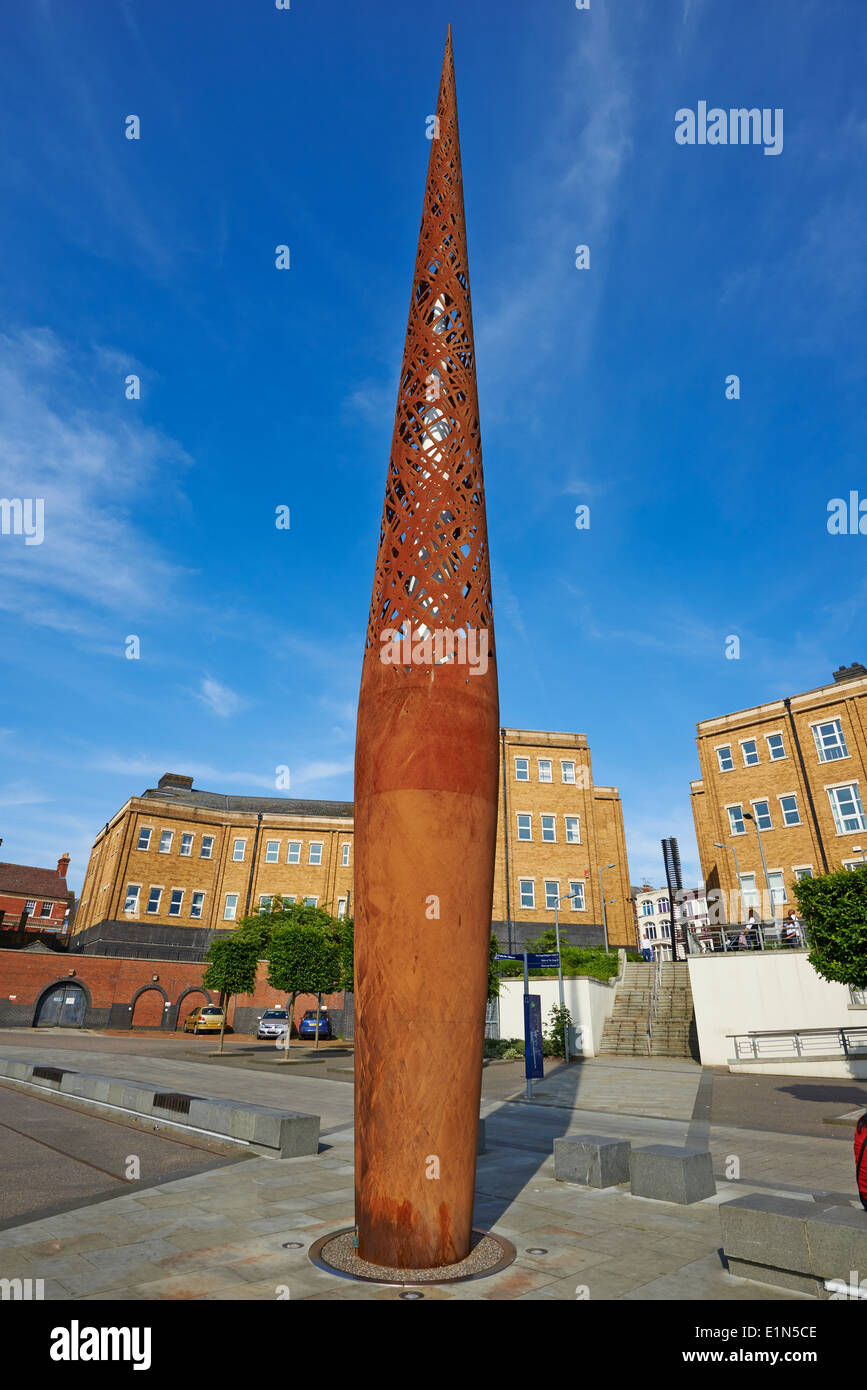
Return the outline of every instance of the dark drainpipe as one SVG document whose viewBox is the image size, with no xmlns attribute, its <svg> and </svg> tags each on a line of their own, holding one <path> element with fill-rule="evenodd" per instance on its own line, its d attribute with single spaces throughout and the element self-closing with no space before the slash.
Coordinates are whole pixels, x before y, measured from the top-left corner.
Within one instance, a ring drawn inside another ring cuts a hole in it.
<svg viewBox="0 0 867 1390">
<path fill-rule="evenodd" d="M 507 797 L 507 770 L 505 736 L 505 730 L 501 728 L 501 756 L 503 772 L 504 835 L 506 902 L 508 945 L 508 952 L 512 953 L 512 927 L 510 893 L 509 851 L 509 821 Z"/>
<path fill-rule="evenodd" d="M 252 890 L 254 879 L 261 825 L 263 817 L 262 813 L 257 813 L 257 824 L 252 855 L 252 859 L 248 887 L 245 910 L 245 916 L 249 914 Z"/>
</svg>

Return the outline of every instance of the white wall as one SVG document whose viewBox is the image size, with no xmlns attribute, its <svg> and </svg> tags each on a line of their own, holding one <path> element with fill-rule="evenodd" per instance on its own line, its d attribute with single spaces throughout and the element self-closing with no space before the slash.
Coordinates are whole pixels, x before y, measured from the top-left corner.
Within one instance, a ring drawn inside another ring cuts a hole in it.
<svg viewBox="0 0 867 1390">
<path fill-rule="evenodd" d="M 805 951 L 768 951 L 725 954 L 689 955 L 688 960 L 701 1059 L 704 1065 L 727 1065 L 734 1054 L 734 1043 L 725 1035 L 769 1030 L 859 1026 L 867 1024 L 867 1010 L 852 1008 L 848 986 L 822 981 L 808 961 Z M 792 1074 L 804 1070 L 793 1065 Z"/>
<path fill-rule="evenodd" d="M 615 993 L 614 982 L 602 982 L 590 977 L 564 978 L 564 1000 L 576 1028 L 581 1030 L 578 1041 L 578 1054 L 587 1057 L 595 1056 L 600 1043 L 604 1021 L 612 1013 Z M 523 1002 L 523 979 L 503 979 L 501 983 L 499 1001 L 501 1038 L 524 1038 Z M 559 984 L 556 978 L 531 978 L 529 982 L 529 992 L 540 995 L 543 1026 L 547 1029 L 550 1023 L 550 1011 L 553 1005 L 559 1003 Z"/>
</svg>

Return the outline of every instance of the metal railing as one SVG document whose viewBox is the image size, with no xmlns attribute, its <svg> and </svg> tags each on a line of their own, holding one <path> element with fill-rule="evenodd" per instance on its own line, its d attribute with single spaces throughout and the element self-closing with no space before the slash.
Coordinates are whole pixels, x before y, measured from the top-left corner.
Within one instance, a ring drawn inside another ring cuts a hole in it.
<svg viewBox="0 0 867 1390">
<path fill-rule="evenodd" d="M 782 922 L 766 921 L 750 923 L 729 924 L 718 927 L 704 927 L 690 934 L 698 950 L 691 953 L 736 953 L 740 951 L 761 951 L 783 949 L 807 949 L 803 927 L 795 930 L 794 934 L 788 933 Z"/>
<path fill-rule="evenodd" d="M 648 1011 L 646 1027 L 646 1037 L 647 1055 L 651 1055 L 652 1049 L 653 1027 L 658 1011 L 658 1001 L 662 975 L 662 959 L 656 959 L 648 1006 Z"/>
<path fill-rule="evenodd" d="M 768 1030 L 725 1035 L 733 1040 L 735 1059 L 761 1060 L 767 1058 L 792 1057 L 804 1058 L 833 1055 L 845 1057 L 867 1057 L 867 1026 L 857 1027 L 823 1028 L 795 1030 Z"/>
</svg>

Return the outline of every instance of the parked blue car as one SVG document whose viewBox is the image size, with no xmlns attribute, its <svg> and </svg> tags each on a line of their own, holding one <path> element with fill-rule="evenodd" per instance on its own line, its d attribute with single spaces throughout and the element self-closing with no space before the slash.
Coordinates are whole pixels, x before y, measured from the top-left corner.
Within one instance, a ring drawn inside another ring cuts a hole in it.
<svg viewBox="0 0 867 1390">
<path fill-rule="evenodd" d="M 316 1010 L 306 1011 L 298 1027 L 298 1034 L 300 1038 L 316 1038 Z M 319 1039 L 333 1040 L 333 1033 L 331 1023 L 328 1015 L 324 1010 L 320 1013 L 319 1032 Z"/>
</svg>

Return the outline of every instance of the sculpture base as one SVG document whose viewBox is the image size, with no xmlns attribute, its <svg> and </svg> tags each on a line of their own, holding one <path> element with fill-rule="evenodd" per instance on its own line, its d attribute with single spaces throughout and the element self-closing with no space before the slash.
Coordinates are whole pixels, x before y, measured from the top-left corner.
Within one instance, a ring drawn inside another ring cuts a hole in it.
<svg viewBox="0 0 867 1390">
<path fill-rule="evenodd" d="M 342 1277 L 364 1282 L 401 1286 L 428 1284 L 434 1285 L 480 1279 L 502 1271 L 513 1262 L 517 1254 L 514 1245 L 503 1237 L 474 1228 L 470 1253 L 465 1259 L 453 1264 L 427 1269 L 403 1269 L 373 1264 L 360 1258 L 354 1243 L 355 1227 L 348 1227 L 320 1238 L 309 1250 L 309 1259 L 319 1268 Z"/>
</svg>

